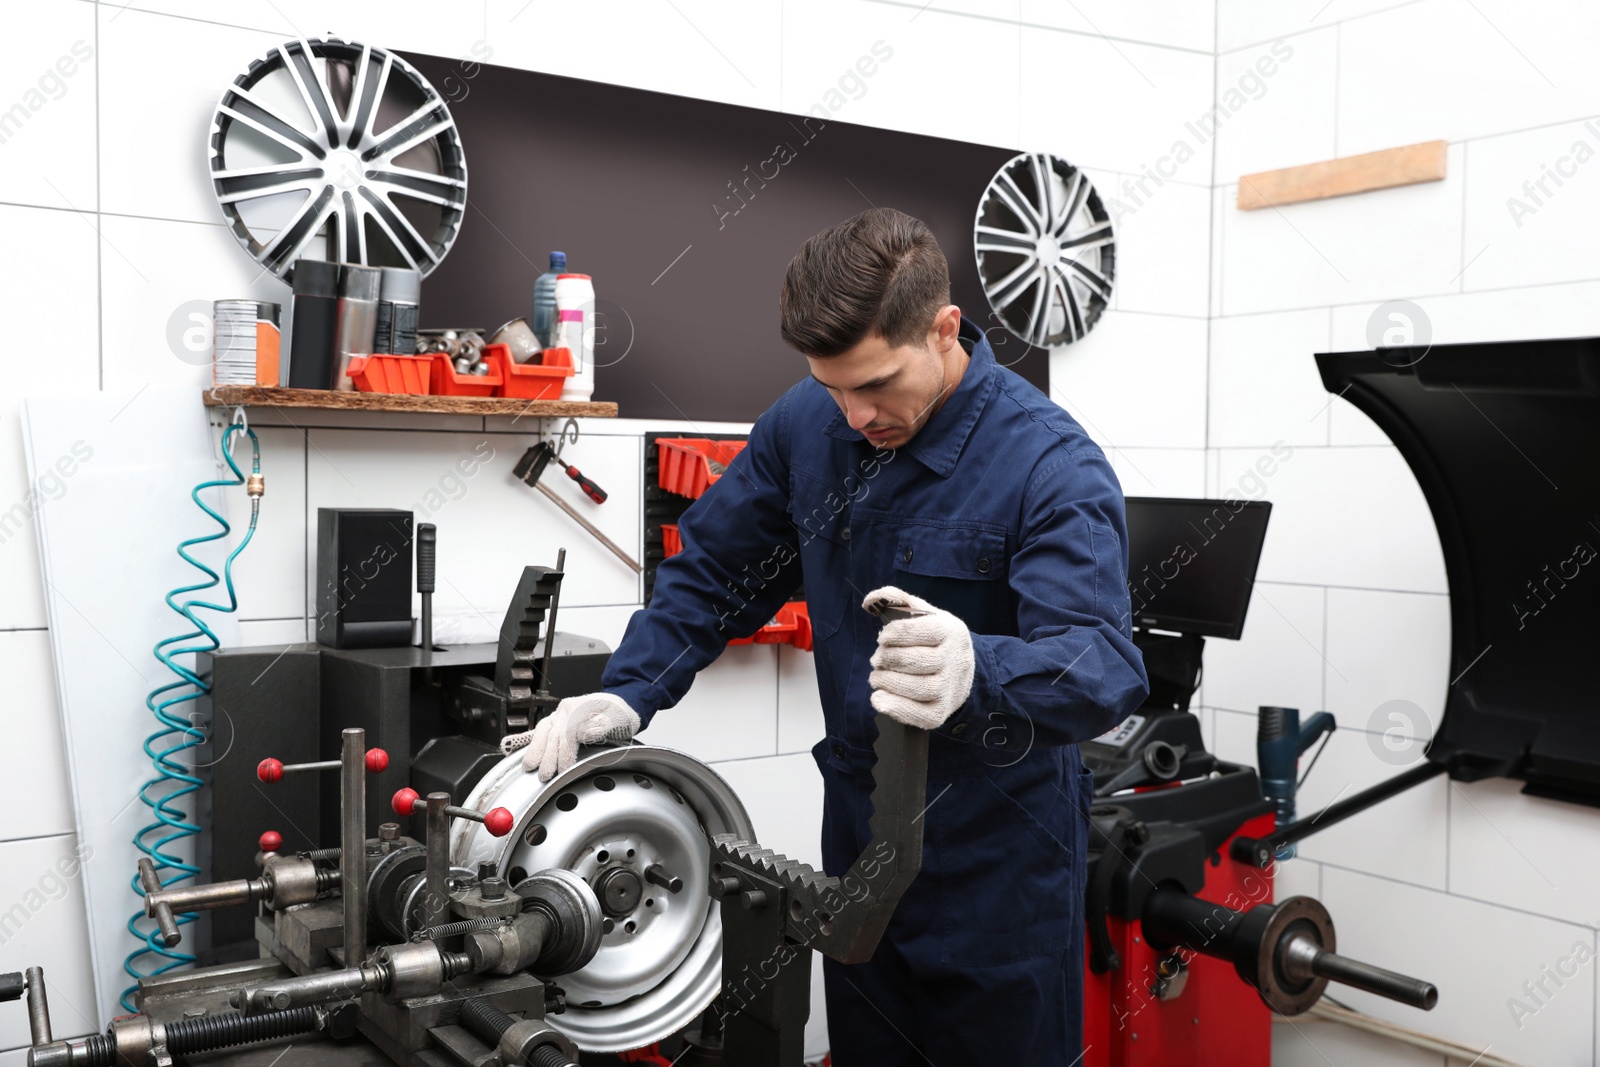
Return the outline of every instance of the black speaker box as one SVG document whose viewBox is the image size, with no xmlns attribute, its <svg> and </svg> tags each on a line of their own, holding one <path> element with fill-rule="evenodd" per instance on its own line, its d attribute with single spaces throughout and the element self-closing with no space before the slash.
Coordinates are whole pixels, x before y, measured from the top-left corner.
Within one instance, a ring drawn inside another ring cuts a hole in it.
<svg viewBox="0 0 1600 1067">
<path fill-rule="evenodd" d="M 318 509 L 317 591 L 317 642 L 333 648 L 405 647 L 412 643 L 413 514 L 409 511 L 382 509 Z"/>
</svg>

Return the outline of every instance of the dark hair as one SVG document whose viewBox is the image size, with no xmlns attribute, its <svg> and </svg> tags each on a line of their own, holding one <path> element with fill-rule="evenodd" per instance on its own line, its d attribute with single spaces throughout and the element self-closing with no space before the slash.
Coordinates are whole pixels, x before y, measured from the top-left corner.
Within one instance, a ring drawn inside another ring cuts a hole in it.
<svg viewBox="0 0 1600 1067">
<path fill-rule="evenodd" d="M 780 298 L 781 334 L 785 342 L 809 357 L 833 357 L 849 349 L 869 335 L 881 336 L 889 345 L 922 344 L 938 310 L 949 303 L 949 266 L 931 230 L 921 221 L 892 208 L 873 208 L 809 238 L 789 263 Z"/>
</svg>

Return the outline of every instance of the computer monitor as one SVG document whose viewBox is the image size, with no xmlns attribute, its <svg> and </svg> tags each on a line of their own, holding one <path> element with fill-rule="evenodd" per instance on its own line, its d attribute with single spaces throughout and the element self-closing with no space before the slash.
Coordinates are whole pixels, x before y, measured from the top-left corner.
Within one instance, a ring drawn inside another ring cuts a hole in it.
<svg viewBox="0 0 1600 1067">
<path fill-rule="evenodd" d="M 1271 502 L 1182 498 L 1127 497 L 1126 512 L 1129 541 L 1129 587 L 1134 627 L 1237 640 L 1241 637 L 1271 508 Z"/>
</svg>

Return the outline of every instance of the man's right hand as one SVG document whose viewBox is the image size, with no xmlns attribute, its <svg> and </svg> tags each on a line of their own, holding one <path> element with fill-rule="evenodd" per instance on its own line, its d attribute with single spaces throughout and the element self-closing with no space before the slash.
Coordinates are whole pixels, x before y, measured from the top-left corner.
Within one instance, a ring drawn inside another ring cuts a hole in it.
<svg viewBox="0 0 1600 1067">
<path fill-rule="evenodd" d="M 501 750 L 508 755 L 524 747 L 523 764 L 525 772 L 537 772 L 541 781 L 547 781 L 570 768 L 576 762 L 578 746 L 606 742 L 627 743 L 640 728 L 640 718 L 620 697 L 604 692 L 563 699 L 552 712 L 530 731 L 505 737 L 501 742 Z"/>
</svg>

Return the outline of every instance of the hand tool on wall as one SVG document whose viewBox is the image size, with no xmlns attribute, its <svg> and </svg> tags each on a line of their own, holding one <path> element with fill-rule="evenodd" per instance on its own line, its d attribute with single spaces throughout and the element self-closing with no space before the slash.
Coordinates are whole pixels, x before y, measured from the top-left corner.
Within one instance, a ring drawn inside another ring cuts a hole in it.
<svg viewBox="0 0 1600 1067">
<path fill-rule="evenodd" d="M 540 491 L 590 534 L 637 573 L 642 573 L 642 567 L 619 546 L 546 485 L 540 483 L 540 478 L 552 459 L 557 459 L 557 453 L 548 443 L 540 442 L 527 450 L 515 466 L 514 472 L 521 480 Z M 586 479 L 573 467 L 568 474 L 583 485 L 586 493 L 598 503 L 605 499 L 605 493 Z"/>
<path fill-rule="evenodd" d="M 570 442 L 575 444 L 579 437 L 579 430 L 577 420 L 569 418 L 563 426 L 554 449 L 553 461 L 564 470 L 567 476 L 579 484 L 586 494 L 597 504 L 603 504 L 609 496 L 600 486 L 582 474 L 576 466 L 567 463 L 562 457 L 565 445 Z"/>
</svg>

